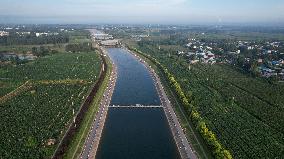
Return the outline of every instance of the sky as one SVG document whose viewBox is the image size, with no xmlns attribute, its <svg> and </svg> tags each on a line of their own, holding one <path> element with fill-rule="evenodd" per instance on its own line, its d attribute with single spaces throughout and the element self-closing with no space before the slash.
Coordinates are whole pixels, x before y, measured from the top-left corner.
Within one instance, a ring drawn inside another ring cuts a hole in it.
<svg viewBox="0 0 284 159">
<path fill-rule="evenodd" d="M 58 23 L 63 24 L 70 23 L 74 24 L 78 23 L 89 24 L 100 24 L 104 23 L 117 24 L 206 24 L 210 23 L 214 24 L 231 23 L 263 23 L 284 24 L 284 0 L 0 0 L 0 23 Z"/>
</svg>

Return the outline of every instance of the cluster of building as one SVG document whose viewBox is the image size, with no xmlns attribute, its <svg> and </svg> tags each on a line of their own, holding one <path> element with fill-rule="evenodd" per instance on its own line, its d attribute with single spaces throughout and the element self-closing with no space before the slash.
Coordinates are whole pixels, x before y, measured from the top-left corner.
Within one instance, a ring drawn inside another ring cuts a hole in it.
<svg viewBox="0 0 284 159">
<path fill-rule="evenodd" d="M 36 59 L 38 57 L 34 55 L 30 52 L 29 52 L 25 54 L 8 53 L 0 53 L 0 62 L 3 61 L 9 61 L 13 59 L 21 61 L 25 60 L 26 61 L 31 61 Z"/>
<path fill-rule="evenodd" d="M 32 33 L 30 32 L 16 32 L 17 35 L 21 36 L 30 35 Z"/>
<path fill-rule="evenodd" d="M 280 79 L 284 80 L 284 55 L 283 51 L 284 45 L 283 43 L 277 41 L 263 42 L 254 42 L 240 41 L 230 42 L 224 43 L 230 46 L 231 50 L 225 50 L 221 47 L 220 43 L 214 42 L 205 42 L 195 39 L 189 39 L 189 41 L 186 45 L 188 52 L 184 51 L 177 51 L 177 55 L 182 55 L 188 57 L 190 65 L 199 62 L 204 63 L 213 64 L 217 62 L 222 63 L 234 64 L 234 63 L 241 53 L 245 57 L 244 59 L 246 63 L 257 63 L 257 71 L 261 76 L 266 77 L 276 77 Z M 253 56 L 246 56 L 246 53 L 253 53 Z M 216 56 L 216 51 L 218 53 Z"/>
<path fill-rule="evenodd" d="M 110 47 L 117 46 L 120 44 L 119 41 L 120 40 L 114 39 L 110 40 L 106 40 L 100 41 L 100 44 L 106 47 Z"/>
<path fill-rule="evenodd" d="M 0 37 L 5 36 L 9 36 L 9 32 L 4 31 L 0 31 Z"/>
<path fill-rule="evenodd" d="M 216 63 L 215 54 L 214 54 L 210 51 L 202 51 L 204 52 L 199 52 L 195 53 L 196 58 L 201 62 L 204 63 L 208 63 L 212 64 Z"/>
<path fill-rule="evenodd" d="M 42 32 L 38 33 L 34 33 L 36 34 L 36 37 L 45 36 L 57 35 L 60 33 L 55 32 L 51 33 L 49 32 Z"/>
<path fill-rule="evenodd" d="M 130 37 L 136 41 L 140 41 L 144 38 L 150 37 L 149 36 L 149 34 L 145 35 L 147 34 L 141 34 L 137 35 L 130 35 L 132 36 Z"/>
<path fill-rule="evenodd" d="M 212 64 L 216 63 L 216 59 L 215 54 L 214 55 L 211 51 L 207 50 L 204 50 L 206 51 L 198 52 L 199 51 L 195 52 L 187 52 L 187 53 L 183 51 L 177 51 L 177 55 L 184 55 L 188 57 L 189 61 L 190 64 L 194 64 L 198 62 L 210 64 Z"/>
<path fill-rule="evenodd" d="M 35 37 L 46 36 L 57 35 L 61 32 L 75 31 L 74 30 L 74 29 L 69 28 L 71 29 L 55 28 L 57 29 L 52 31 L 38 32 L 33 32 L 27 31 L 26 27 L 23 25 L 24 26 L 7 27 L 0 27 L 0 37 L 5 36 L 13 35 L 15 34 L 20 36 L 31 35 L 31 34 L 37 36 Z"/>
<path fill-rule="evenodd" d="M 284 61 L 283 59 L 270 61 L 266 65 L 264 64 L 263 63 L 261 59 L 259 59 L 260 64 L 261 62 L 260 66 L 259 66 L 257 71 L 259 72 L 261 76 L 269 78 L 270 77 L 277 77 L 281 79 L 282 80 L 284 80 Z"/>
<path fill-rule="evenodd" d="M 280 42 L 276 41 L 260 43 L 250 42 L 243 42 L 239 41 L 239 47 L 243 47 L 248 50 L 257 50 L 257 58 L 259 59 L 250 59 L 253 60 L 257 60 L 258 64 L 258 67 L 257 72 L 263 77 L 269 78 L 270 77 L 275 77 L 281 80 L 284 80 L 284 61 L 283 56 L 284 58 L 284 52 L 280 52 L 279 49 L 281 46 L 283 49 L 283 44 Z"/>
<path fill-rule="evenodd" d="M 37 32 L 35 33 L 36 37 L 45 36 L 57 35 L 60 33 L 56 32 Z M 18 31 L 14 33 L 20 36 L 32 35 L 31 34 L 31 32 L 24 31 L 20 32 L 19 33 Z M 4 31 L 0 31 L 0 37 L 4 36 L 8 36 L 11 34 L 8 32 Z"/>
<path fill-rule="evenodd" d="M 259 56 L 260 55 L 275 54 L 282 53 L 278 51 L 278 48 L 283 47 L 283 44 L 281 42 L 275 41 L 262 43 L 250 42 L 242 41 L 238 41 L 237 47 L 240 48 L 242 48 L 248 50 L 248 51 L 253 50 L 257 50 Z"/>
<path fill-rule="evenodd" d="M 212 52 L 213 50 L 214 49 L 210 46 L 206 45 L 206 43 L 204 42 L 200 42 L 199 40 L 193 39 L 189 39 L 190 41 L 186 46 L 187 48 L 191 48 L 189 52 L 185 53 L 187 52 L 181 51 L 177 51 L 177 53 L 180 57 L 180 55 L 184 55 L 188 57 L 190 65 L 191 64 L 193 64 L 199 62 L 203 63 L 212 64 L 216 63 L 216 57 L 214 53 Z"/>
<path fill-rule="evenodd" d="M 112 40 L 113 38 L 113 36 L 111 35 L 99 32 L 99 33 L 94 34 L 95 39 L 100 40 Z"/>
<path fill-rule="evenodd" d="M 116 47 L 120 45 L 120 43 L 118 39 L 114 39 L 112 35 L 104 33 L 95 29 L 90 29 L 89 31 L 93 32 L 92 33 L 93 39 L 94 39 L 99 42 L 100 45 L 107 47 Z"/>
</svg>

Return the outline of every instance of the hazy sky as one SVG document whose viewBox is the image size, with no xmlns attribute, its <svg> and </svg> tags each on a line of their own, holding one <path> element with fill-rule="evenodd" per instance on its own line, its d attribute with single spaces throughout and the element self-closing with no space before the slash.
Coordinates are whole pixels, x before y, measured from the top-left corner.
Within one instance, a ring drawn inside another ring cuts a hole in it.
<svg viewBox="0 0 284 159">
<path fill-rule="evenodd" d="M 187 24 L 206 23 L 279 23 L 284 24 L 284 0 L 0 0 L 0 23 L 157 23 Z"/>
</svg>

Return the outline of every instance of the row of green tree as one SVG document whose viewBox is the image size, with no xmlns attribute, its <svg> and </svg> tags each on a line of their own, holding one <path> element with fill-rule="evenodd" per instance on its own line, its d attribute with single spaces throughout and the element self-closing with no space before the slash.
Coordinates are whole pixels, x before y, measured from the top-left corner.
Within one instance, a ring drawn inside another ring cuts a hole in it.
<svg viewBox="0 0 284 159">
<path fill-rule="evenodd" d="M 80 43 L 68 44 L 65 49 L 67 52 L 88 52 L 93 51 L 92 43 L 87 42 L 85 43 Z"/>
<path fill-rule="evenodd" d="M 58 51 L 56 50 L 51 49 L 50 47 L 41 46 L 39 47 L 33 47 L 32 50 L 32 54 L 38 57 L 46 56 L 46 55 L 58 53 Z"/>
<path fill-rule="evenodd" d="M 35 45 L 50 44 L 67 43 L 69 42 L 69 36 L 64 34 L 52 35 L 44 36 L 46 35 L 38 36 L 38 37 L 35 35 L 29 34 L 31 35 L 13 35 L 12 33 L 12 35 L 0 37 L 0 45 Z"/>
<path fill-rule="evenodd" d="M 195 125 L 203 138 L 211 149 L 214 156 L 219 159 L 231 159 L 233 158 L 229 150 L 226 149 L 219 141 L 213 131 L 211 131 L 207 125 L 206 121 L 201 117 L 199 112 L 196 109 L 190 102 L 181 88 L 179 83 L 175 80 L 174 76 L 168 71 L 168 69 L 163 66 L 159 61 L 152 57 L 148 55 L 143 53 L 135 48 L 128 48 L 138 53 L 152 61 L 166 76 L 171 86 L 175 91 L 175 92 L 179 98 L 179 99 L 184 107 L 184 109 Z"/>
</svg>

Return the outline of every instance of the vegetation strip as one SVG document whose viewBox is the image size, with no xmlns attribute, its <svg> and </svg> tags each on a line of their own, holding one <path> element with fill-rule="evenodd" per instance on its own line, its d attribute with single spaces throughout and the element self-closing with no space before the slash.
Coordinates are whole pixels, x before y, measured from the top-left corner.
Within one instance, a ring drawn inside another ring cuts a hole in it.
<svg viewBox="0 0 284 159">
<path fill-rule="evenodd" d="M 194 106 L 190 104 L 179 84 L 175 79 L 174 77 L 159 61 L 152 57 L 143 53 L 135 48 L 128 48 L 140 54 L 145 57 L 146 57 L 159 67 L 167 77 L 171 84 L 172 88 L 174 88 L 176 93 L 182 102 L 185 110 L 186 110 L 187 114 L 190 115 L 191 120 L 193 121 L 200 133 L 208 145 L 210 147 L 215 158 L 224 158 L 228 159 L 233 158 L 229 150 L 226 149 L 218 140 L 215 134 L 210 130 L 209 129 L 205 120 L 201 117 L 199 113 Z"/>
<path fill-rule="evenodd" d="M 105 95 L 107 94 L 108 96 L 106 100 L 102 101 L 101 106 L 101 107 L 103 110 L 102 114 L 97 118 L 101 118 L 102 119 L 98 120 L 98 125 L 95 125 L 95 122 L 93 126 L 98 126 L 95 131 L 97 131 L 93 134 L 92 135 L 94 136 L 93 140 L 93 144 L 91 149 L 90 150 L 90 158 L 95 158 L 97 151 L 97 150 L 99 146 L 102 133 L 102 132 L 104 128 L 105 122 L 108 112 L 108 105 L 110 104 L 113 91 L 114 91 L 115 85 L 114 86 L 113 81 L 115 84 L 117 76 L 116 73 L 116 68 L 113 70 L 115 71 L 112 75 L 113 83 L 111 80 L 108 87 L 109 89 L 110 90 L 106 90 Z M 91 139 L 91 135 L 90 133 L 90 138 L 88 139 Z M 111 84 L 113 85 L 110 85 Z M 103 103 L 104 102 L 106 103 Z"/>
<path fill-rule="evenodd" d="M 46 80 L 36 81 L 37 84 L 52 85 L 61 84 L 76 85 L 76 84 L 83 85 L 87 85 L 93 83 L 90 81 L 82 80 L 78 79 L 74 80 L 68 79 L 66 80 Z"/>
<path fill-rule="evenodd" d="M 114 90 L 117 77 L 117 70 L 114 64 L 112 64 L 112 72 L 110 77 L 108 83 L 107 87 L 104 93 L 100 103 L 98 112 L 96 114 L 95 118 L 92 122 L 91 128 L 89 132 L 83 147 L 83 151 L 81 153 L 80 158 L 95 158 L 96 154 L 100 141 L 105 122 L 108 112 L 108 107 L 110 103 L 112 95 Z M 100 52 L 101 52 L 105 55 L 107 55 L 104 49 L 103 48 L 99 48 Z"/>
<path fill-rule="evenodd" d="M 0 98 L 0 104 L 2 104 L 7 101 L 23 92 L 31 88 L 32 87 L 30 81 L 26 81 L 25 83 L 17 88 L 11 92 Z"/>
</svg>

